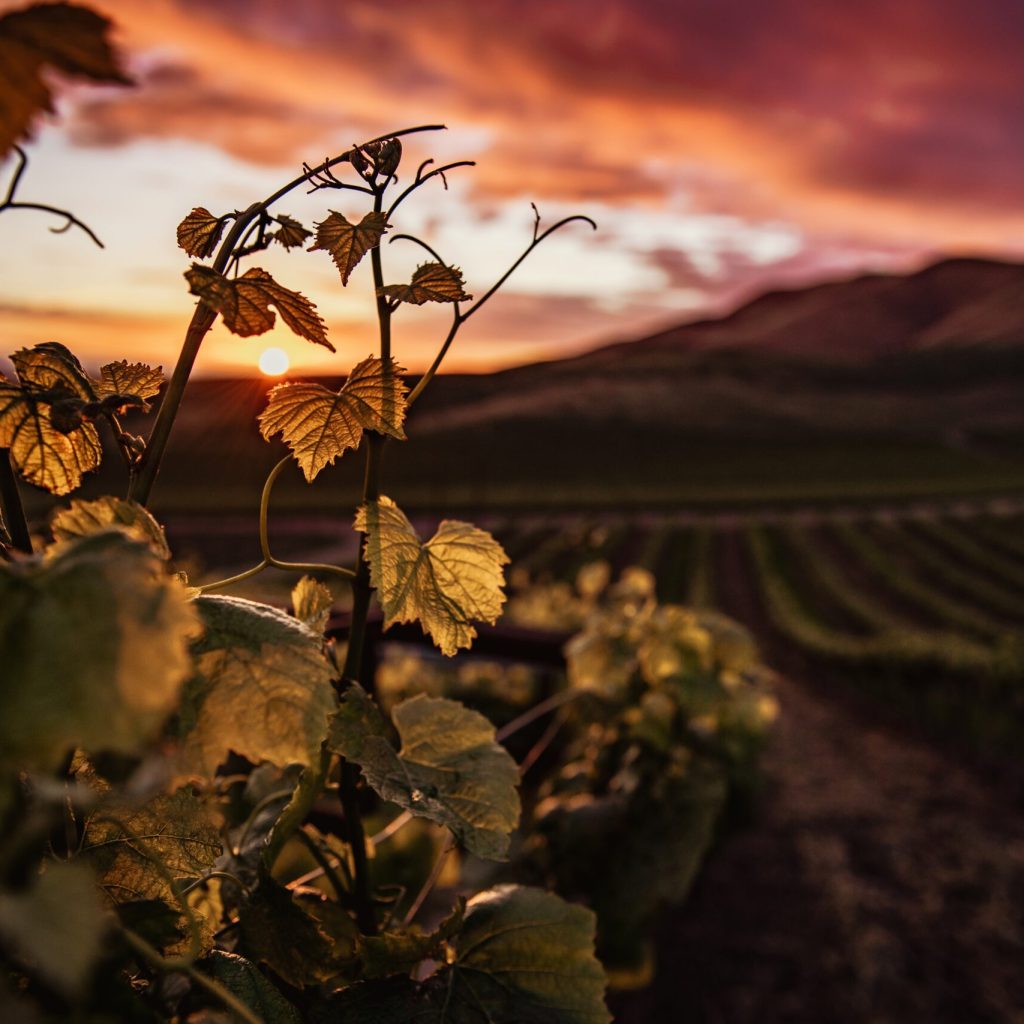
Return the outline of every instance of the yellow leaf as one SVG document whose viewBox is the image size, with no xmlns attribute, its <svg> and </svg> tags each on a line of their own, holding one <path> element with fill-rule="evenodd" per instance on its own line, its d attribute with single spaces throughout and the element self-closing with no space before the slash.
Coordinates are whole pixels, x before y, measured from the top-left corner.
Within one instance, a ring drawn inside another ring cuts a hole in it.
<svg viewBox="0 0 1024 1024">
<path fill-rule="evenodd" d="M 66 433 L 59 431 L 52 422 L 53 406 L 24 389 L 0 379 L 0 448 L 10 449 L 11 462 L 26 481 L 58 495 L 66 494 L 78 487 L 84 473 L 94 470 L 100 465 L 102 450 L 97 429 L 88 422 Z"/>
<path fill-rule="evenodd" d="M 177 243 L 190 256 L 205 259 L 212 255 L 216 248 L 226 223 L 225 219 L 216 217 L 203 207 L 196 207 L 184 218 L 177 228 Z"/>
<path fill-rule="evenodd" d="M 410 285 L 388 285 L 382 290 L 387 297 L 402 302 L 419 305 L 429 302 L 457 302 L 470 300 L 472 296 L 464 292 L 462 273 L 459 268 L 446 266 L 436 261 L 420 265 L 414 273 Z"/>
<path fill-rule="evenodd" d="M 52 771 L 71 748 L 137 754 L 148 746 L 177 702 L 191 668 L 187 643 L 199 631 L 195 611 L 178 583 L 164 575 L 159 561 L 148 548 L 117 532 L 111 531 L 70 542 L 49 558 L 0 567 L 0 644 L 4 698 L 0 726 L 0 766 L 5 770 Z"/>
<path fill-rule="evenodd" d="M 125 360 L 102 365 L 100 380 L 93 382 L 97 398 L 103 399 L 113 396 L 134 396 L 144 401 L 158 394 L 164 382 L 162 367 L 153 368 L 143 363 L 129 363 Z"/>
<path fill-rule="evenodd" d="M 316 633 L 321 634 L 325 631 L 331 608 L 334 602 L 333 594 L 327 586 L 310 576 L 303 576 L 295 586 L 291 593 L 293 613 L 296 618 Z"/>
<path fill-rule="evenodd" d="M 137 540 L 148 545 L 156 556 L 163 560 L 170 559 L 170 554 L 163 528 L 145 508 L 134 501 L 107 496 L 91 501 L 73 500 L 69 508 L 57 510 L 51 522 L 51 529 L 56 541 L 63 542 L 86 536 L 112 528 L 118 529 Z"/>
<path fill-rule="evenodd" d="M 302 246 L 311 233 L 300 222 L 287 215 L 281 214 L 275 218 L 279 226 L 277 230 L 272 233 L 271 237 L 287 249 Z"/>
<path fill-rule="evenodd" d="M 29 133 L 33 121 L 39 112 L 53 112 L 52 95 L 41 73 L 52 68 L 69 75 L 104 82 L 126 84 L 130 81 L 121 70 L 119 59 L 107 40 L 110 21 L 87 8 L 65 3 L 39 4 L 0 16 L 0 157 L 5 156 L 15 142 Z"/>
<path fill-rule="evenodd" d="M 459 648 L 468 647 L 476 633 L 473 621 L 495 623 L 505 600 L 503 566 L 510 561 L 499 543 L 487 532 L 460 521 L 444 520 L 430 540 L 423 544 L 406 516 L 389 497 L 381 497 L 378 501 L 365 504 L 357 512 L 355 528 L 366 535 L 365 548 L 373 583 L 385 617 L 385 628 L 396 622 L 418 621 L 445 655 L 453 655 Z"/>
<path fill-rule="evenodd" d="M 270 303 L 274 305 L 284 321 L 294 333 L 335 352 L 333 345 L 328 341 L 323 322 L 311 300 L 278 284 L 268 272 L 259 268 L 252 268 L 239 278 L 229 279 L 211 268 L 194 265 L 185 275 L 189 283 L 191 293 L 197 295 L 205 305 L 221 314 L 225 324 L 231 332 L 244 337 L 262 334 L 271 329 L 275 322 L 274 312 L 269 309 Z"/>
<path fill-rule="evenodd" d="M 317 225 L 316 242 L 309 251 L 324 250 L 330 253 L 341 275 L 342 284 L 346 285 L 353 270 L 367 252 L 378 246 L 387 226 L 385 213 L 379 212 L 368 212 L 358 224 L 352 224 L 340 213 L 331 211 L 326 219 Z"/>
<path fill-rule="evenodd" d="M 54 342 L 38 344 L 30 349 L 20 349 L 10 357 L 17 372 L 19 380 L 25 388 L 35 391 L 60 392 L 63 396 L 79 398 L 89 402 L 96 398 L 92 384 L 76 357 L 62 344 Z M 58 396 L 49 394 L 50 399 Z"/>
<path fill-rule="evenodd" d="M 337 393 L 315 383 L 288 383 L 277 385 L 270 393 L 267 406 L 259 418 L 261 433 L 266 440 L 279 433 L 291 449 L 308 482 L 312 482 L 319 472 L 346 451 L 359 446 L 364 430 L 372 430 L 400 439 L 406 438 L 402 428 L 406 408 L 405 401 L 406 389 L 401 378 L 403 370 L 391 359 L 386 369 L 380 358 L 368 357 L 354 368 L 345 384 Z"/>
</svg>

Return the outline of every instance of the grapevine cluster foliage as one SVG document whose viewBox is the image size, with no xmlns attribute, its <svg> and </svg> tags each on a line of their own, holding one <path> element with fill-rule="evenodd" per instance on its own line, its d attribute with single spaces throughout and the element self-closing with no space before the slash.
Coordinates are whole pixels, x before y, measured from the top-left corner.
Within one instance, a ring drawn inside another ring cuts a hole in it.
<svg viewBox="0 0 1024 1024">
<path fill-rule="evenodd" d="M 197 304 L 167 387 L 161 369 L 127 361 L 110 362 L 93 378 L 66 346 L 50 341 L 12 354 L 17 379 L 0 378 L 0 644 L 3 672 L 0 763 L 0 1018 L 111 1020 L 423 1022 L 606 1022 L 605 973 L 595 954 L 595 914 L 541 887 L 498 883 L 439 913 L 427 898 L 455 847 L 484 861 L 506 861 L 520 817 L 520 769 L 485 716 L 446 696 L 418 693 L 384 707 L 375 700 L 363 659 L 369 604 L 375 595 L 385 623 L 417 623 L 445 656 L 470 647 L 479 623 L 494 623 L 503 609 L 506 555 L 494 537 L 467 522 L 446 521 L 425 541 L 381 484 L 384 444 L 404 442 L 407 412 L 434 377 L 459 330 L 538 244 L 577 216 L 535 231 L 520 259 L 474 303 L 458 270 L 422 240 L 394 232 L 396 211 L 418 189 L 466 162 L 437 167 L 427 160 L 404 180 L 402 140 L 421 126 L 355 145 L 242 211 L 216 214 L 197 206 L 178 225 L 177 243 L 194 262 L 184 276 Z M 197 587 L 171 568 L 171 551 L 148 503 L 191 369 L 216 318 L 242 338 L 262 334 L 280 321 L 310 343 L 334 350 L 314 303 L 248 261 L 271 246 L 324 252 L 334 261 L 342 286 L 367 265 L 373 280 L 380 341 L 335 391 L 317 383 L 285 382 L 271 390 L 258 429 L 290 450 L 269 474 L 260 503 L 260 558 L 239 576 Z M 51 100 L 42 74 L 48 67 L 99 81 L 126 80 L 106 39 L 108 22 L 85 9 L 57 2 L 0 17 L 0 154 L 16 151 L 19 164 L 3 208 L 31 207 L 64 217 L 64 227 L 86 227 L 65 211 L 17 201 L 15 191 L 28 159 L 16 143 Z M 361 541 L 355 567 L 285 562 L 273 556 L 267 533 L 273 482 L 294 461 L 310 484 L 335 461 L 359 451 L 366 459 L 365 492 L 352 524 Z M 50 521 L 51 541 L 29 535 L 17 480 L 69 496 L 104 457 L 103 431 L 124 464 L 127 496 L 63 502 Z M 428 303 L 450 306 L 452 323 L 432 365 L 410 392 L 392 352 L 392 323 L 406 307 Z M 650 743 L 671 761 L 684 708 L 676 674 L 654 666 L 635 731 L 663 729 Z M 389 874 L 388 847 L 417 825 L 444 833 L 433 868 L 408 890 Z M 301 188 L 359 199 L 370 208 L 354 218 L 332 209 L 310 229 L 275 206 Z M 291 612 L 217 592 L 270 569 L 296 574 Z M 381 250 L 387 240 L 419 245 L 428 256 L 406 282 L 386 281 Z M 351 627 L 345 644 L 324 637 L 337 586 L 351 588 Z M 626 721 L 627 688 L 598 695 L 615 721 Z M 146 438 L 125 430 L 126 412 L 137 422 L 159 396 L 159 409 Z M 593 679 L 582 679 L 573 693 L 594 692 Z M 720 672 L 705 658 L 700 678 Z"/>
</svg>

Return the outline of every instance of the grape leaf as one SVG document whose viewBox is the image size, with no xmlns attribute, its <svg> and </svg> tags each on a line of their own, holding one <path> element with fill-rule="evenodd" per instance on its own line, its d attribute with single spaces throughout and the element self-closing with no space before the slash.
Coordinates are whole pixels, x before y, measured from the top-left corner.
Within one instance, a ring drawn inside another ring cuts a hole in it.
<svg viewBox="0 0 1024 1024">
<path fill-rule="evenodd" d="M 145 409 L 145 400 L 157 396 L 164 382 L 162 367 L 153 368 L 143 363 L 129 363 L 125 360 L 102 365 L 100 380 L 92 382 L 96 395 L 100 400 L 118 396 L 134 396 L 142 400 Z"/>
<path fill-rule="evenodd" d="M 366 214 L 358 224 L 352 224 L 341 213 L 330 211 L 329 216 L 317 225 L 316 242 L 308 251 L 324 250 L 330 253 L 341 275 L 342 284 L 346 286 L 353 270 L 368 251 L 378 246 L 387 228 L 386 215 L 378 211 L 372 211 Z"/>
<path fill-rule="evenodd" d="M 270 393 L 267 406 L 259 418 L 261 432 L 266 441 L 279 432 L 290 447 L 308 482 L 312 482 L 321 470 L 349 450 L 359 447 L 364 430 L 372 430 L 400 439 L 406 438 L 402 426 L 406 409 L 405 401 L 406 389 L 401 377 L 402 369 L 391 359 L 387 367 L 379 358 L 369 357 L 356 366 L 340 390 L 335 393 L 317 383 L 286 383 L 275 386 Z"/>
<path fill-rule="evenodd" d="M 81 410 L 96 399 L 91 383 L 77 359 L 66 347 L 58 343 L 45 343 L 15 352 L 11 358 L 17 372 L 20 386 L 8 381 L 0 374 L 0 448 L 9 448 L 12 464 L 27 481 L 59 495 L 69 493 L 79 485 L 82 475 L 98 467 L 102 457 L 102 448 L 95 426 L 82 420 Z"/>
<path fill-rule="evenodd" d="M 235 995 L 266 1024 L 302 1024 L 302 1018 L 297 1009 L 289 1003 L 258 969 L 254 964 L 239 955 L 219 950 L 213 950 L 203 963 L 213 978 Z"/>
<path fill-rule="evenodd" d="M 158 558 L 167 561 L 171 556 L 163 528 L 148 511 L 145 507 L 133 501 L 107 496 L 91 501 L 73 500 L 68 508 L 57 510 L 51 521 L 51 529 L 56 541 L 61 542 L 91 535 L 112 528 L 120 529 L 129 536 L 148 545 Z"/>
<path fill-rule="evenodd" d="M 612 1019 L 604 1003 L 605 974 L 594 954 L 595 917 L 592 912 L 541 889 L 504 885 L 477 895 L 468 904 L 464 925 L 455 942 L 455 959 L 421 984 L 402 976 L 352 985 L 331 1000 L 331 1011 L 346 1024 L 405 1024 L 414 1020 L 419 1024 L 608 1024 Z"/>
<path fill-rule="evenodd" d="M 50 3 L 36 5 L 4 14 L 0 19 L 0 158 L 4 157 L 15 142 L 29 134 L 33 121 L 40 112 L 53 112 L 52 94 L 42 74 L 45 69 L 53 68 L 69 75 L 106 83 L 129 84 L 130 80 L 122 71 L 119 58 L 106 38 L 111 22 L 85 7 L 64 3 Z"/>
<path fill-rule="evenodd" d="M 315 633 L 322 635 L 326 628 L 334 598 L 329 588 L 324 584 L 309 576 L 303 576 L 293 588 L 291 595 L 294 616 Z"/>
<path fill-rule="evenodd" d="M 279 226 L 277 230 L 272 233 L 271 237 L 287 249 L 302 246 L 312 233 L 299 222 L 288 215 L 281 214 L 275 218 Z"/>
<path fill-rule="evenodd" d="M 196 674 L 185 688 L 179 717 L 182 740 L 178 778 L 193 776 L 210 778 L 231 750 L 256 763 L 267 761 L 279 766 L 318 764 L 329 715 L 336 705 L 331 669 L 321 650 L 322 638 L 291 617 L 271 607 L 246 600 L 220 596 L 204 596 L 194 602 L 205 627 L 205 635 L 193 645 Z"/>
<path fill-rule="evenodd" d="M 133 805 L 118 799 L 101 801 L 100 808 L 86 820 L 81 849 L 96 871 L 100 886 L 115 905 L 154 901 L 165 904 L 177 916 L 182 913 L 179 899 L 171 882 L 179 889 L 211 871 L 224 850 L 219 831 L 206 806 L 187 788 L 169 795 L 161 795 L 141 805 Z M 213 947 L 213 933 L 220 927 L 220 919 L 197 915 L 203 950 Z M 80 778 L 102 793 L 108 787 L 87 769 Z M 168 947 L 175 952 L 184 952 L 190 943 L 185 939 Z"/>
<path fill-rule="evenodd" d="M 84 474 L 98 468 L 103 457 L 98 431 L 92 423 L 84 422 L 78 427 L 67 431 L 60 430 L 54 422 L 54 404 L 31 392 L 7 381 L 0 376 L 0 448 L 8 448 L 13 466 L 26 481 L 58 495 L 67 494 L 78 487 Z"/>
<path fill-rule="evenodd" d="M 6 770 L 53 770 L 71 747 L 133 754 L 145 748 L 175 705 L 190 668 L 188 642 L 199 631 L 196 616 L 179 583 L 160 574 L 160 562 L 148 548 L 113 530 L 67 543 L 46 559 L 0 566 L 0 649 L 3 653 L 4 714 L 0 717 L 0 764 Z"/>
<path fill-rule="evenodd" d="M 295 899 L 289 891 L 264 872 L 251 898 L 244 903 L 240 912 L 240 933 L 243 951 L 255 961 L 266 964 L 288 984 L 299 987 L 325 982 L 338 974 L 355 958 L 356 927 L 345 911 L 338 908 L 348 929 L 348 935 L 333 935 L 329 926 L 319 919 L 318 911 L 323 911 L 326 917 L 336 905 Z"/>
<path fill-rule="evenodd" d="M 48 342 L 37 345 L 30 349 L 22 349 L 12 354 L 11 360 L 15 367 L 20 383 L 26 388 L 39 392 L 53 392 L 91 402 L 96 396 L 92 384 L 77 358 L 62 343 Z"/>
<path fill-rule="evenodd" d="M 74 863 L 49 862 L 43 874 L 33 879 L 27 890 L 15 893 L 0 892 L 0 935 L 19 960 L 33 968 L 66 996 L 74 997 L 80 994 L 95 963 L 102 954 L 102 937 L 108 926 L 107 915 L 97 894 L 95 877 L 85 865 Z"/>
<path fill-rule="evenodd" d="M 488 533 L 462 521 L 443 520 L 432 538 L 423 544 L 411 524 L 392 499 L 382 496 L 378 501 L 362 505 L 356 514 L 355 529 L 366 534 L 365 551 L 370 567 L 371 579 L 385 616 L 384 629 L 396 622 L 418 621 L 445 655 L 452 655 L 460 648 L 469 646 L 476 633 L 472 621 L 496 622 L 505 599 L 503 566 L 510 561 L 499 543 Z"/>
<path fill-rule="evenodd" d="M 511 832 L 518 822 L 521 807 L 517 790 L 519 774 L 515 761 L 495 739 L 495 728 L 485 717 L 455 701 L 418 695 L 397 705 L 391 714 L 402 745 L 397 752 L 388 739 L 386 725 L 376 705 L 356 683 L 347 691 L 338 712 L 332 718 L 328 744 L 337 752 L 360 766 L 369 784 L 378 794 L 419 816 L 448 827 L 469 852 L 488 859 L 505 859 Z"/>
<path fill-rule="evenodd" d="M 418 267 L 414 273 L 410 284 L 385 286 L 382 293 L 389 298 L 402 302 L 419 305 L 429 302 L 457 302 L 470 300 L 472 296 L 465 293 L 461 269 L 454 267 L 449 267 L 438 262 L 429 262 Z"/>
<path fill-rule="evenodd" d="M 422 961 L 428 959 L 444 960 L 444 945 L 461 930 L 465 914 L 465 902 L 461 898 L 453 911 L 431 932 L 425 933 L 414 926 L 403 932 L 381 932 L 376 936 L 360 936 L 361 966 L 360 977 L 366 979 L 385 977 L 401 973 L 408 974 Z"/>
<path fill-rule="evenodd" d="M 226 223 L 226 219 L 216 217 L 203 207 L 195 207 L 179 224 L 176 231 L 178 244 L 189 256 L 205 259 L 213 254 L 219 241 Z"/>
<path fill-rule="evenodd" d="M 251 268 L 239 278 L 229 279 L 211 268 L 194 264 L 185 274 L 191 293 L 197 295 L 204 304 L 221 314 L 225 324 L 232 333 L 244 337 L 262 334 L 271 329 L 275 322 L 275 313 L 268 307 L 273 304 L 286 324 L 294 333 L 334 352 L 334 346 L 328 341 L 323 322 L 312 302 L 304 296 L 279 285 L 268 272 L 259 268 Z"/>
</svg>

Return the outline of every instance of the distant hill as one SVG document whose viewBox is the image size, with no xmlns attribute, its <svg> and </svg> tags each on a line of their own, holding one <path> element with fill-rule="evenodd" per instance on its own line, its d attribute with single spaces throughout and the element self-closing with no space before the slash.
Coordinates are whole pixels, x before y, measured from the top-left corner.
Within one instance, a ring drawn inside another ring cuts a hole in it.
<svg viewBox="0 0 1024 1024">
<path fill-rule="evenodd" d="M 411 444 L 390 444 L 385 461 L 389 494 L 422 508 L 568 504 L 685 504 L 929 494 L 1024 493 L 1024 265 L 956 258 L 907 276 L 869 276 L 759 297 L 723 319 L 686 324 L 643 339 L 604 347 L 580 356 L 483 375 L 442 375 L 425 392 L 406 425 Z M 266 473 L 286 449 L 260 441 L 255 422 L 271 383 L 264 380 L 199 380 L 191 382 L 157 489 L 157 507 L 188 510 L 210 505 L 254 509 Z M 274 494 L 275 507 L 344 509 L 359 499 L 363 459 L 350 454 L 308 489 L 297 472 L 284 474 Z M 94 478 L 91 489 L 110 485 Z"/>
</svg>

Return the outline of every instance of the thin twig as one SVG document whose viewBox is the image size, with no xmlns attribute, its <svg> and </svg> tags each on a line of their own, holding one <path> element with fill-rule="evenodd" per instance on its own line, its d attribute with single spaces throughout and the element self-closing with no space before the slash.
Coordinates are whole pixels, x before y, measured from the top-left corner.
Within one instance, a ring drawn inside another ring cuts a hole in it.
<svg viewBox="0 0 1024 1024">
<path fill-rule="evenodd" d="M 434 864 L 430 874 L 414 900 L 403 920 L 403 927 L 408 928 L 439 879 L 447 859 L 454 847 L 454 838 L 449 834 Z"/>
</svg>

